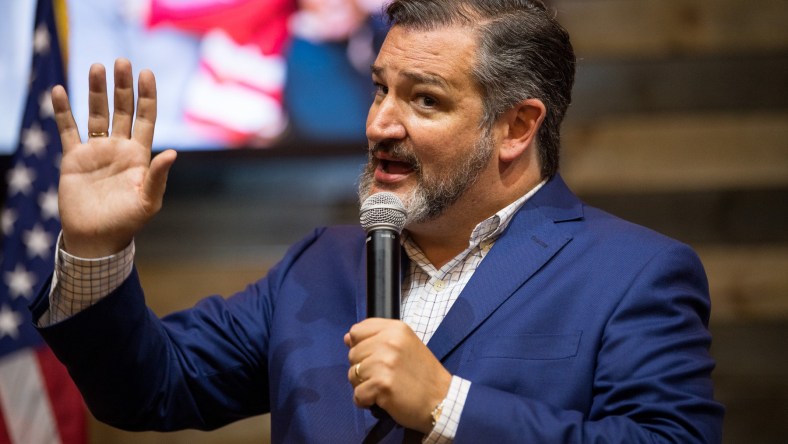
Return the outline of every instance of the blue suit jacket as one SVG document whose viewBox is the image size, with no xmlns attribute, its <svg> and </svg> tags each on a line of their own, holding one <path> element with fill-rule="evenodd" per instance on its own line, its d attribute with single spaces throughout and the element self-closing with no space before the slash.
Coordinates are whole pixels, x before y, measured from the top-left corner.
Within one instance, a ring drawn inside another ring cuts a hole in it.
<svg viewBox="0 0 788 444">
<path fill-rule="evenodd" d="M 698 258 L 687 246 L 582 204 L 556 176 L 523 206 L 474 275 L 427 346 L 450 372 L 472 381 L 456 438 L 456 443 L 720 442 L 723 408 L 713 400 L 708 325 L 710 307 L 706 279 Z M 188 310 L 158 320 L 146 307 L 136 272 L 115 293 L 71 319 L 41 331 L 59 358 L 67 365 L 96 418 L 125 429 L 214 428 L 243 417 L 271 411 L 273 442 L 360 442 L 377 420 L 369 412 L 353 406 L 344 333 L 365 316 L 365 281 L 364 232 L 358 227 L 321 228 L 293 247 L 268 275 L 230 298 L 210 297 Z M 33 306 L 38 318 L 48 303 L 43 292 Z M 390 442 L 402 441 L 403 431 L 396 426 L 387 437 Z"/>
</svg>

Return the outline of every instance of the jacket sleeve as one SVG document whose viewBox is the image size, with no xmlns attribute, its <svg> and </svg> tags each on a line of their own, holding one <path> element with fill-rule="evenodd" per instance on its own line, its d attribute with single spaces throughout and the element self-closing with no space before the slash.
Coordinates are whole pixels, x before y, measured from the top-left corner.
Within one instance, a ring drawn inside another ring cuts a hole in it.
<svg viewBox="0 0 788 444">
<path fill-rule="evenodd" d="M 459 425 L 455 443 L 489 442 L 492 436 L 497 443 L 642 443 L 674 442 L 689 443 L 720 443 L 724 408 L 713 400 L 711 372 L 715 364 L 708 352 L 711 340 L 707 327 L 710 313 L 710 304 L 705 274 L 695 253 L 687 246 L 674 244 L 650 259 L 632 282 L 607 321 L 598 353 L 591 391 L 592 403 L 588 412 L 563 410 L 545 403 L 479 384 L 472 384 Z"/>
<path fill-rule="evenodd" d="M 267 276 L 227 299 L 215 296 L 204 299 L 191 308 L 160 319 L 146 307 L 142 288 L 136 271 L 114 292 L 93 306 L 62 322 L 39 330 L 56 355 L 67 367 L 92 413 L 101 421 L 126 430 L 155 430 L 164 431 L 191 428 L 205 430 L 214 429 L 239 419 L 267 412 L 269 408 L 267 361 L 269 332 L 268 327 L 279 283 L 299 256 L 321 233 L 317 230 L 313 235 L 293 246 L 279 264 L 271 269 Z M 46 309 L 47 297 L 42 293 L 31 307 L 35 317 Z"/>
</svg>

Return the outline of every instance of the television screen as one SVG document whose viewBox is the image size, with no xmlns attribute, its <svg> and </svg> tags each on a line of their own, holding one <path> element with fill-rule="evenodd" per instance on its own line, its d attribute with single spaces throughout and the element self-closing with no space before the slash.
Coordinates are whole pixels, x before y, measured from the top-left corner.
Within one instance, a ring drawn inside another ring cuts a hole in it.
<svg viewBox="0 0 788 444">
<path fill-rule="evenodd" d="M 112 88 L 112 65 L 117 57 L 129 58 L 136 74 L 145 67 L 156 74 L 159 101 L 154 149 L 205 150 L 251 149 L 284 146 L 297 150 L 302 144 L 331 150 L 343 146 L 364 147 L 364 120 L 374 92 L 368 71 L 385 33 L 385 26 L 378 13 L 384 0 L 84 0 L 68 2 L 68 90 L 75 117 L 84 139 L 86 134 L 89 65 L 99 62 L 107 67 L 108 85 Z M 10 118 L 0 120 L 0 153 L 8 154 L 15 149 L 29 70 L 34 0 L 0 2 L 0 15 L 5 17 L 0 36 L 0 81 L 7 86 L 0 90 L 0 107 L 10 111 Z"/>
</svg>

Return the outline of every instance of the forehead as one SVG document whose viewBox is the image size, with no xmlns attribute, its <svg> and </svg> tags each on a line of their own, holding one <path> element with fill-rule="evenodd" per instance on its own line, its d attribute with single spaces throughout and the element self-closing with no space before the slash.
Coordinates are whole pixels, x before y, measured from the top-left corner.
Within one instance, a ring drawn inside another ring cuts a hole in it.
<svg viewBox="0 0 788 444">
<path fill-rule="evenodd" d="M 394 25 L 389 32 L 372 68 L 374 74 L 395 80 L 407 80 L 458 89 L 473 87 L 471 72 L 476 59 L 477 44 L 474 31 L 470 28 L 457 26 L 445 27 L 433 30 L 417 30 Z"/>
</svg>

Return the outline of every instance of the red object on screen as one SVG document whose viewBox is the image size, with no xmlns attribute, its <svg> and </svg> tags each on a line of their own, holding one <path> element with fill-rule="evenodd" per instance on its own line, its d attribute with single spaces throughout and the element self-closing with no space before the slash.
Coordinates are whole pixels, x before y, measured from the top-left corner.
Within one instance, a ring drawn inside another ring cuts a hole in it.
<svg viewBox="0 0 788 444">
<path fill-rule="evenodd" d="M 213 138 L 224 140 L 231 146 L 265 146 L 279 136 L 288 125 L 282 98 L 286 77 L 284 50 L 289 40 L 288 21 L 298 6 L 294 0 L 249 0 L 223 1 L 209 0 L 190 2 L 171 0 L 151 0 L 147 23 L 149 27 L 168 26 L 201 36 L 200 63 L 188 86 L 184 107 L 186 120 L 200 131 Z"/>
</svg>

